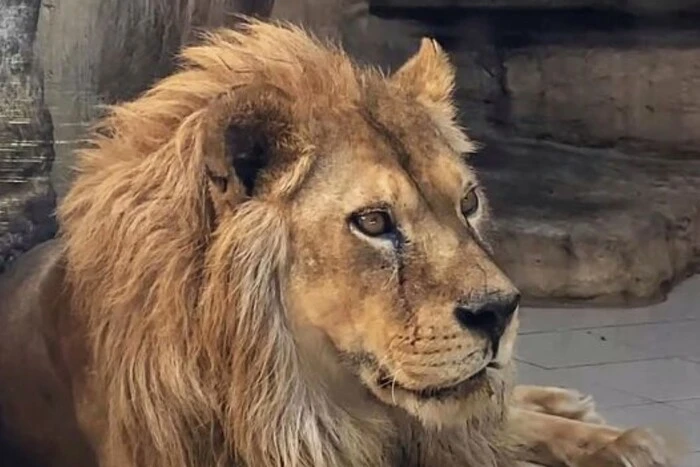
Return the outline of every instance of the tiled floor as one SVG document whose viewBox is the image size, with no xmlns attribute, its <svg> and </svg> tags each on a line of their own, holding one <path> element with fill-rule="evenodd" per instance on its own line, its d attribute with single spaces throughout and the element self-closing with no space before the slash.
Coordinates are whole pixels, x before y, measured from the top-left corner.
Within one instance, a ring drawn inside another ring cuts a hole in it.
<svg viewBox="0 0 700 467">
<path fill-rule="evenodd" d="M 684 461 L 681 467 L 700 467 L 700 276 L 695 276 L 677 287 L 666 302 L 646 308 L 628 309 L 546 309 L 524 308 L 521 315 L 521 334 L 517 353 L 519 362 L 519 383 L 568 386 L 593 395 L 602 414 L 609 422 L 623 426 L 651 426 L 666 434 L 681 433 L 690 445 L 691 454 Z"/>
</svg>

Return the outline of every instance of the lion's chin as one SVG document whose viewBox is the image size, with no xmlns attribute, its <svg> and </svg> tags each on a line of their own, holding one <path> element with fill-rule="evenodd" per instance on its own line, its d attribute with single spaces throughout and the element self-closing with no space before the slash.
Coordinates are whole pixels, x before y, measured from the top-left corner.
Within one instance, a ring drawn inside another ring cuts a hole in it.
<svg viewBox="0 0 700 467">
<path fill-rule="evenodd" d="M 367 381 L 366 384 L 374 395 L 385 404 L 398 407 L 419 419 L 424 425 L 437 428 L 461 425 L 465 423 L 501 419 L 505 409 L 505 399 L 510 379 L 510 372 L 506 369 L 490 365 L 469 378 L 454 385 L 437 388 L 427 388 L 419 391 L 408 389 L 395 382 L 390 382 L 380 378 L 376 381 Z"/>
</svg>

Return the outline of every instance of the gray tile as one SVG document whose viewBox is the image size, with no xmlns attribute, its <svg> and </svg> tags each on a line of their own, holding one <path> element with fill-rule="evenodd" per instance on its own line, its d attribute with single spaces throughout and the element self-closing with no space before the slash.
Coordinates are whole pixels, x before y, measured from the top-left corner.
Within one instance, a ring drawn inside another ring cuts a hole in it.
<svg viewBox="0 0 700 467">
<path fill-rule="evenodd" d="M 633 362 L 617 363 L 560 370 L 561 375 L 573 375 L 647 399 L 658 401 L 673 401 L 700 398 L 700 364 L 673 358 Z"/>
<path fill-rule="evenodd" d="M 700 452 L 696 452 L 685 458 L 682 461 L 679 465 L 679 467 L 699 467 L 700 465 Z"/>
<path fill-rule="evenodd" d="M 607 340 L 589 330 L 569 331 L 521 335 L 519 339 L 516 352 L 519 360 L 546 368 L 562 368 L 585 365 L 641 360 L 652 358 L 653 354 L 650 350 L 630 347 Z"/>
<path fill-rule="evenodd" d="M 593 329 L 590 330 L 592 334 L 623 345 L 645 350 L 653 358 L 676 357 L 686 357 L 690 359 L 700 359 L 700 320 L 682 321 L 665 323 L 645 324 Z"/>
<path fill-rule="evenodd" d="M 518 360 L 516 364 L 517 374 L 517 380 L 519 384 L 546 384 L 537 381 L 546 377 L 546 375 L 552 371 L 538 367 L 528 363 Z"/>
<path fill-rule="evenodd" d="M 668 404 L 680 409 L 684 410 L 698 414 L 698 419 L 700 419 L 700 398 L 696 399 L 692 399 L 668 402 Z"/>
<path fill-rule="evenodd" d="M 559 308 L 544 309 L 538 308 L 522 308 L 520 316 L 520 334 L 526 334 L 553 331 L 562 331 L 620 325 L 626 324 L 663 322 L 669 319 L 665 314 L 648 309 L 605 309 L 599 308 L 593 309 Z"/>
<path fill-rule="evenodd" d="M 575 389 L 582 393 L 591 395 L 594 399 L 598 410 L 614 407 L 649 403 L 650 401 L 626 392 L 611 388 L 591 380 L 587 380 L 574 372 L 563 373 L 559 370 L 550 370 L 538 368 L 532 365 L 519 361 L 518 366 L 517 380 L 518 384 L 525 384 L 549 386 L 555 386 Z"/>
<path fill-rule="evenodd" d="M 654 306 L 665 311 L 669 317 L 676 318 L 683 318 L 700 319 L 700 275 L 696 275 L 685 280 L 674 289 L 666 302 Z"/>
<path fill-rule="evenodd" d="M 630 406 L 606 410 L 602 413 L 609 423 L 625 428 L 629 428 L 641 426 L 652 428 L 661 435 L 673 440 L 683 440 L 691 452 L 700 450 L 700 419 L 692 416 L 686 412 L 666 404 L 655 403 L 638 406 Z"/>
<path fill-rule="evenodd" d="M 693 319 L 700 320 L 700 274 L 686 280 L 675 288 L 665 302 L 640 308 L 539 308 L 523 307 L 521 315 L 521 333 L 525 334 L 529 333 L 562 330 L 569 330 L 630 324 L 669 322 Z"/>
<path fill-rule="evenodd" d="M 643 308 L 631 309 L 523 308 L 521 334 L 517 353 L 519 357 L 518 382 L 525 384 L 550 385 L 573 388 L 593 396 L 601 413 L 610 423 L 627 427 L 648 426 L 668 436 L 679 435 L 685 437 L 694 453 L 682 461 L 678 467 L 700 467 L 700 276 L 695 276 L 677 287 L 666 302 Z"/>
</svg>

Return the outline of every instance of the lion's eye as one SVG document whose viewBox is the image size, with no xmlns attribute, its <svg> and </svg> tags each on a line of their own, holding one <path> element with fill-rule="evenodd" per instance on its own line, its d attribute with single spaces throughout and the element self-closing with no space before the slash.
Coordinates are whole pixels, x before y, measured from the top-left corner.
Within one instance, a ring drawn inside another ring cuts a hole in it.
<svg viewBox="0 0 700 467">
<path fill-rule="evenodd" d="M 479 198 L 477 193 L 475 189 L 471 189 L 466 195 L 460 202 L 460 208 L 462 215 L 466 218 L 470 217 L 476 213 L 479 207 Z"/>
<path fill-rule="evenodd" d="M 360 232 L 371 237 L 376 237 L 388 234 L 394 231 L 394 224 L 389 214 L 384 211 L 371 211 L 355 215 L 352 217 L 351 221 Z"/>
</svg>

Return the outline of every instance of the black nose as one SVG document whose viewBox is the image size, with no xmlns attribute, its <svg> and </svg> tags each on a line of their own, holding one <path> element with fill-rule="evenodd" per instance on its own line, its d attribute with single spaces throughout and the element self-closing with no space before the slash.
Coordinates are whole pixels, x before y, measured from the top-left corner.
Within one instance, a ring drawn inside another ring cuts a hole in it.
<svg viewBox="0 0 700 467">
<path fill-rule="evenodd" d="M 454 311 L 455 316 L 460 325 L 466 329 L 485 333 L 492 341 L 496 347 L 505 330 L 512 316 L 518 307 L 520 299 L 520 295 L 514 292 L 513 294 L 494 296 L 493 295 L 482 301 L 472 301 L 466 302 L 457 306 Z"/>
</svg>

